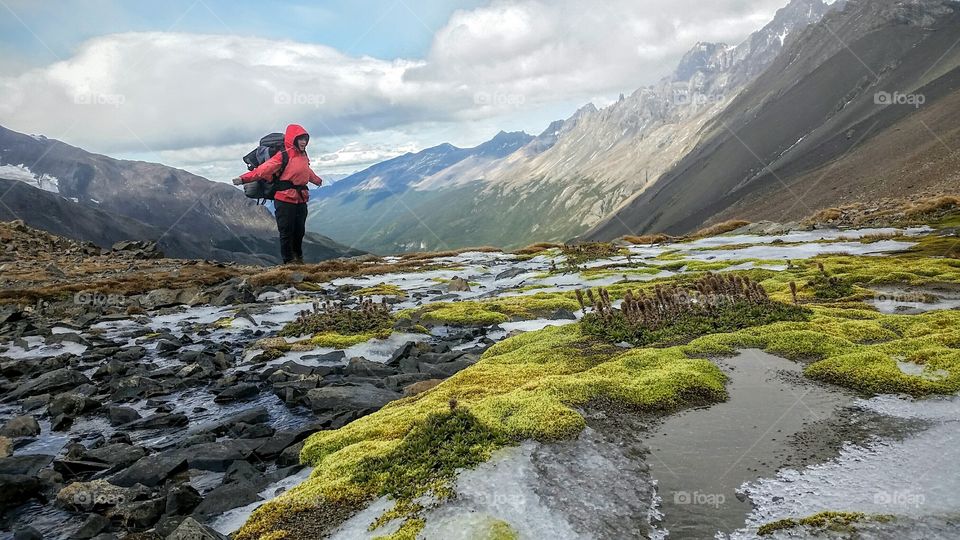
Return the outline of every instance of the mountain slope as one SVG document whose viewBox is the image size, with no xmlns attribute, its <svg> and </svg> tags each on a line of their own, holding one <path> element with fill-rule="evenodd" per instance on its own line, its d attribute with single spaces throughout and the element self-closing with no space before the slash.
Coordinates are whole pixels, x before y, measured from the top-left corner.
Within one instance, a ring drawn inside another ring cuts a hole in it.
<svg viewBox="0 0 960 540">
<path fill-rule="evenodd" d="M 275 221 L 269 212 L 245 197 L 239 189 L 160 164 L 119 160 L 91 153 L 52 139 L 25 135 L 0 127 L 0 177 L 14 180 L 40 188 L 56 199 L 45 197 L 47 216 L 40 207 L 18 199 L 26 193 L 9 187 L 0 192 L 4 215 L 12 212 L 30 225 L 78 239 L 106 245 L 119 235 L 136 235 L 120 239 L 158 239 L 167 255 L 182 258 L 206 258 L 263 264 L 279 263 Z M 363 253 L 337 244 L 328 238 L 312 234 L 305 241 L 305 254 L 310 261 Z"/>
<path fill-rule="evenodd" d="M 588 104 L 565 121 L 556 122 L 524 147 L 498 160 L 464 159 L 417 182 L 404 192 L 399 204 L 349 208 L 352 213 L 371 211 L 362 230 L 354 232 L 360 239 L 336 228 L 319 228 L 339 240 L 348 240 L 373 251 L 400 251 L 412 249 L 443 249 L 475 244 L 489 244 L 512 247 L 538 240 L 564 240 L 588 229 L 675 164 L 701 140 L 703 127 L 735 97 L 739 90 L 768 66 L 795 32 L 818 20 L 830 8 L 819 0 L 795 0 L 779 11 L 770 23 L 736 47 L 713 43 L 699 43 L 683 58 L 674 73 L 656 85 L 640 89 L 602 110 Z M 331 205 L 325 209 L 332 222 L 343 218 L 345 210 Z"/>
<path fill-rule="evenodd" d="M 492 139 L 473 148 L 465 149 L 446 144 L 397 157 L 370 167 L 338 182 L 328 189 L 322 189 L 310 203 L 311 209 L 307 224 L 308 230 L 321 232 L 342 242 L 349 243 L 370 251 L 394 251 L 371 239 L 382 233 L 382 228 L 409 214 L 409 205 L 416 202 L 408 197 L 413 184 L 462 162 L 480 163 L 501 158 L 521 148 L 534 138 L 523 132 L 510 133 L 500 132 Z"/>
<path fill-rule="evenodd" d="M 954 46 L 960 31 L 958 3 L 944 0 L 923 0 L 908 4 L 888 0 L 850 1 L 843 10 L 832 12 L 792 41 L 775 62 L 708 125 L 702 142 L 646 192 L 640 193 L 586 235 L 585 239 L 610 239 L 621 235 L 654 232 L 684 233 L 725 217 L 793 219 L 844 200 L 869 200 L 878 188 L 904 190 L 956 185 L 956 173 L 929 174 L 932 169 L 956 171 L 956 159 L 946 139 L 956 140 L 956 94 L 960 80 L 960 51 Z M 877 94 L 923 95 L 923 105 L 877 103 Z M 915 159 L 935 160 L 921 165 L 927 174 L 914 174 Z M 906 175 L 890 175 L 900 169 Z"/>
</svg>

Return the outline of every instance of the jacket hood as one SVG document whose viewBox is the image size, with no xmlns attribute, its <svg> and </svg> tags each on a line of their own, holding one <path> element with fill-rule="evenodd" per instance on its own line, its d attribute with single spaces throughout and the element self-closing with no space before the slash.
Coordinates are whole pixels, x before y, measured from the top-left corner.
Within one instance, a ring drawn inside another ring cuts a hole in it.
<svg viewBox="0 0 960 540">
<path fill-rule="evenodd" d="M 297 124 L 291 124 L 286 127 L 284 138 L 284 146 L 288 151 L 294 149 L 294 140 L 301 135 L 309 135 L 303 127 Z"/>
</svg>

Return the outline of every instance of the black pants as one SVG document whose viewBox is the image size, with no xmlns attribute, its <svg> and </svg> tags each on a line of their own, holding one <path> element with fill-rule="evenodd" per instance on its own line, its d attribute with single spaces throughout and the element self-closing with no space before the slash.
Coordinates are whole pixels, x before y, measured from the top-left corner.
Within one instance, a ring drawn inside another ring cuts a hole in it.
<svg viewBox="0 0 960 540">
<path fill-rule="evenodd" d="M 288 263 L 294 260 L 303 258 L 302 243 L 305 232 L 305 221 L 308 213 L 307 204 L 299 204 L 275 201 L 275 212 L 279 234 L 281 254 L 284 263 Z"/>
</svg>

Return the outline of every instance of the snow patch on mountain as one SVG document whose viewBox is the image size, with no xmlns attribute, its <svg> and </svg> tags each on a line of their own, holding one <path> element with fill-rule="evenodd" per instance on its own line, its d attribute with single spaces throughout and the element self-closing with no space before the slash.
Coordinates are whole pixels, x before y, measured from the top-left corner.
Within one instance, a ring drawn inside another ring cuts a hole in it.
<svg viewBox="0 0 960 540">
<path fill-rule="evenodd" d="M 32 172 L 28 167 L 23 164 L 16 165 L 8 164 L 4 164 L 0 166 L 0 178 L 4 178 L 19 181 L 49 192 L 59 194 L 59 179 L 48 174 L 44 174 L 38 175 Z"/>
</svg>

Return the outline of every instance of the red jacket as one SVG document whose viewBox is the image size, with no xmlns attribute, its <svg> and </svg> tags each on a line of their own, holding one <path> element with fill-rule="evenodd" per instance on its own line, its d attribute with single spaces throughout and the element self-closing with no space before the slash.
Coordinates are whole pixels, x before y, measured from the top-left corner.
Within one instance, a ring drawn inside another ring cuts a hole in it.
<svg viewBox="0 0 960 540">
<path fill-rule="evenodd" d="M 306 186 L 309 182 L 318 186 L 322 185 L 322 179 L 311 170 L 308 155 L 304 152 L 300 152 L 294 145 L 294 140 L 301 135 L 308 135 L 306 131 L 302 126 L 295 124 L 287 125 L 284 137 L 284 143 L 288 158 L 288 163 L 279 180 L 288 181 L 297 186 Z M 274 175 L 280 168 L 282 164 L 282 154 L 279 152 L 255 169 L 239 176 L 244 183 L 260 180 L 272 181 Z M 310 199 L 308 190 L 288 189 L 276 192 L 274 200 L 289 203 L 305 203 Z"/>
</svg>

